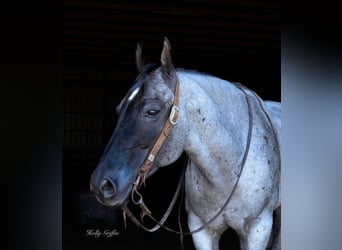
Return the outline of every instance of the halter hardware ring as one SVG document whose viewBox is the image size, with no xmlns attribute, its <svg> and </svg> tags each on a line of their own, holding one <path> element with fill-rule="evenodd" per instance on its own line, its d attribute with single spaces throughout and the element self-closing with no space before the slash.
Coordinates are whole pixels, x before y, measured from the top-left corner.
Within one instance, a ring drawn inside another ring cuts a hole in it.
<svg viewBox="0 0 342 250">
<path fill-rule="evenodd" d="M 177 124 L 177 123 L 179 119 L 179 110 L 178 106 L 174 106 L 176 105 L 172 106 L 172 107 L 169 118 L 170 123 L 173 125 Z"/>
</svg>

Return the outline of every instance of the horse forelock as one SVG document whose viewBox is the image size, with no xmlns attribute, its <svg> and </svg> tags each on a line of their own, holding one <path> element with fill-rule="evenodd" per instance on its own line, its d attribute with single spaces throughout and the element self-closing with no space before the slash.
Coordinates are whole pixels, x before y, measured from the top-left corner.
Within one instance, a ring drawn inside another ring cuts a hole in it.
<svg viewBox="0 0 342 250">
<path fill-rule="evenodd" d="M 136 78 L 133 84 L 125 96 L 120 103 L 117 108 L 117 112 L 120 113 L 123 107 L 126 106 L 127 106 L 128 103 L 132 102 L 142 88 L 147 76 L 152 72 L 160 67 L 160 64 L 151 63 L 144 66 Z"/>
<path fill-rule="evenodd" d="M 162 69 L 160 64 L 149 64 L 144 66 L 140 73 L 137 77 L 133 86 L 128 93 L 124 99 L 129 102 L 133 100 L 142 89 L 145 90 L 143 94 L 145 98 L 149 98 L 153 99 L 155 98 L 163 100 L 166 102 L 172 101 L 173 97 L 173 91 L 167 82 L 170 79 L 166 79 L 163 75 Z"/>
<path fill-rule="evenodd" d="M 150 64 L 146 64 L 142 69 L 136 78 L 135 82 L 143 81 L 146 77 L 147 76 L 160 67 L 161 67 L 161 64 L 159 63 L 148 63 Z"/>
</svg>

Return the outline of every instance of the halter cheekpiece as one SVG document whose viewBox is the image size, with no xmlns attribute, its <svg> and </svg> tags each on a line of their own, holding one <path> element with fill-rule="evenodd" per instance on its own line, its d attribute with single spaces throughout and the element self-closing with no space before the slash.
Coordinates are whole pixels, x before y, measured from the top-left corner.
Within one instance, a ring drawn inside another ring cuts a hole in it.
<svg viewBox="0 0 342 250">
<path fill-rule="evenodd" d="M 177 76 L 176 78 L 176 84 L 173 104 L 172 105 L 169 117 L 166 121 L 164 126 L 159 136 L 151 150 L 148 155 L 147 158 L 140 169 L 136 180 L 134 183 L 133 191 L 137 191 L 144 182 L 145 185 L 145 181 L 151 168 L 156 156 L 160 150 L 169 134 L 170 134 L 172 127 L 172 126 L 176 125 L 179 119 L 179 81 Z"/>
</svg>

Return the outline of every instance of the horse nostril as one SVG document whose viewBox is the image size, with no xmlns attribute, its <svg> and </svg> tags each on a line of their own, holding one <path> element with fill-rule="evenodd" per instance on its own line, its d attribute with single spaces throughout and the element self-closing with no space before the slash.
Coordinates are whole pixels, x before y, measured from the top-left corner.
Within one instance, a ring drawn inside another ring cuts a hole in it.
<svg viewBox="0 0 342 250">
<path fill-rule="evenodd" d="M 109 199 L 115 196 L 116 192 L 116 188 L 114 182 L 109 179 L 106 178 L 102 180 L 100 184 L 100 191 L 105 199 Z"/>
</svg>

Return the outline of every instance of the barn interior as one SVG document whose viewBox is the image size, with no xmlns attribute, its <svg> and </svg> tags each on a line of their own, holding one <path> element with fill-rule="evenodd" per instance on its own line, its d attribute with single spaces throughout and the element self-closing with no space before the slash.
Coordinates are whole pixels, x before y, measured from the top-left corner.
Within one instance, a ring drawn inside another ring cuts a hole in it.
<svg viewBox="0 0 342 250">
<path fill-rule="evenodd" d="M 115 109 L 137 76 L 135 61 L 135 51 L 137 43 L 141 43 L 145 54 L 151 62 L 159 62 L 164 36 L 171 42 L 173 63 L 177 67 L 208 73 L 230 81 L 239 82 L 253 90 L 263 99 L 280 101 L 280 43 L 281 39 L 280 26 L 280 3 L 277 1 L 199 0 L 139 1 L 73 0 L 64 0 L 62 4 L 62 21 L 63 25 L 62 56 L 63 83 L 62 90 L 62 125 L 63 147 L 62 171 L 63 205 L 63 249 L 98 249 L 180 249 L 179 236 L 163 230 L 151 234 L 139 229 L 128 219 L 125 229 L 121 210 L 105 207 L 97 202 L 89 192 L 89 180 L 115 127 L 117 117 Z M 162 216 L 171 199 L 177 184 L 184 162 L 184 155 L 175 164 L 160 171 L 147 180 L 146 187 L 143 191 L 146 202 L 157 218 Z M 232 230 L 227 230 L 220 243 L 222 248 L 239 249 L 238 238 Z M 111 237 L 88 235 L 89 230 L 115 232 Z M 177 206 L 166 224 L 177 229 Z M 184 237 L 184 249 L 194 249 L 191 237 Z M 187 232 L 186 213 L 182 206 L 181 215 L 183 228 Z M 152 225 L 150 221 L 146 221 L 147 225 Z"/>
</svg>

